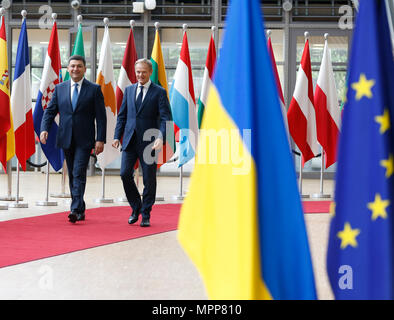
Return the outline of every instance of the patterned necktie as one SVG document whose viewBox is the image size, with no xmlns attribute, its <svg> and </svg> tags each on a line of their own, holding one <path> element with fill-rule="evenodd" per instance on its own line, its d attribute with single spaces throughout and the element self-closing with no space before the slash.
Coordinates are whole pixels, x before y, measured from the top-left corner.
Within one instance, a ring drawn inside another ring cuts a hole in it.
<svg viewBox="0 0 394 320">
<path fill-rule="evenodd" d="M 72 102 L 73 112 L 75 109 L 77 104 L 78 96 L 78 83 L 75 83 L 74 85 L 74 89 L 72 97 L 72 101 L 70 102 Z"/>
<path fill-rule="evenodd" d="M 143 88 L 145 88 L 141 85 L 140 87 L 140 91 L 135 103 L 136 109 L 137 113 L 138 112 L 141 106 L 142 102 L 143 92 Z"/>
</svg>

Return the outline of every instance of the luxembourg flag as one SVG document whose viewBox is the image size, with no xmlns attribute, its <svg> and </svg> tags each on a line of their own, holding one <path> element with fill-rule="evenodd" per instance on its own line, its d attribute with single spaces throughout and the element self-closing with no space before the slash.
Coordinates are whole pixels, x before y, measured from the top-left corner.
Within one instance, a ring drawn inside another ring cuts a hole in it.
<svg viewBox="0 0 394 320">
<path fill-rule="evenodd" d="M 56 22 L 54 22 L 48 46 L 48 50 L 46 55 L 43 72 L 43 76 L 41 82 L 33 115 L 34 127 L 35 132 L 39 137 L 41 123 L 44 111 L 46 109 L 50 102 L 56 85 L 61 82 L 62 77 L 61 70 L 61 63 L 57 27 Z M 56 118 L 52 126 L 48 136 L 48 140 L 46 144 L 41 144 L 42 150 L 55 171 L 61 170 L 64 157 L 62 150 L 55 146 L 58 127 L 57 118 Z"/>
<path fill-rule="evenodd" d="M 29 49 L 26 27 L 26 21 L 24 18 L 23 21 L 19 38 L 16 59 L 14 80 L 13 81 L 11 97 L 11 106 L 13 118 L 13 122 L 15 133 L 15 152 L 23 171 L 26 171 L 26 162 L 35 152 L 35 142 L 32 109 L 30 74 Z"/>
<path fill-rule="evenodd" d="M 194 157 L 198 140 L 198 125 L 195 99 L 193 82 L 191 65 L 186 30 L 184 33 L 182 46 L 180 56 L 176 70 L 172 87 L 170 91 L 170 101 L 174 124 L 175 122 L 175 136 L 179 132 L 179 161 L 178 168 Z"/>
</svg>

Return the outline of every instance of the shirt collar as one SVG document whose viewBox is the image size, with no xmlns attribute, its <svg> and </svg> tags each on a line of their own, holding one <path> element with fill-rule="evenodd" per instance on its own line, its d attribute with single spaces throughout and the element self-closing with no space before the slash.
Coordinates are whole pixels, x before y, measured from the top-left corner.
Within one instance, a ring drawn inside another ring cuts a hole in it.
<svg viewBox="0 0 394 320">
<path fill-rule="evenodd" d="M 80 81 L 76 82 L 74 82 L 71 78 L 71 87 L 73 87 L 75 83 L 78 83 L 78 87 L 81 88 L 83 80 L 84 80 L 84 76 Z"/>
<path fill-rule="evenodd" d="M 146 90 L 145 89 L 145 93 L 149 88 L 152 82 L 149 78 L 149 81 L 147 82 L 143 85 Z M 138 88 L 141 86 L 140 82 L 139 84 L 138 82 Z"/>
</svg>

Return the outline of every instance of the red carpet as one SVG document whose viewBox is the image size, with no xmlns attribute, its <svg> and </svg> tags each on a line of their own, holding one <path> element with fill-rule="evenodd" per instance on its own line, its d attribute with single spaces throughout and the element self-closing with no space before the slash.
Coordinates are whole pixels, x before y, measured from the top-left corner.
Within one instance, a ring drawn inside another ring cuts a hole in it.
<svg viewBox="0 0 394 320">
<path fill-rule="evenodd" d="M 180 204 L 161 204 L 154 206 L 151 215 L 151 227 L 143 228 L 139 226 L 141 219 L 134 225 L 127 224 L 131 209 L 127 206 L 95 208 L 86 211 L 86 220 L 75 224 L 69 223 L 65 212 L 12 220 L 0 222 L 0 268 L 3 267 L 40 259 L 122 241 L 169 231 L 177 229 Z M 303 201 L 304 213 L 328 213 L 330 201 Z"/>
<path fill-rule="evenodd" d="M 126 206 L 118 207 L 106 207 L 86 210 L 86 220 L 73 224 L 69 223 L 67 218 L 68 214 L 64 212 L 0 222 L 0 268 L 3 267 L 71 252 L 94 247 L 118 242 L 177 229 L 180 204 L 163 204 L 154 206 L 151 215 L 151 226 L 147 228 L 140 227 L 141 216 L 136 224 L 131 225 L 127 222 L 131 212 L 131 208 Z"/>
<path fill-rule="evenodd" d="M 330 205 L 330 203 L 333 201 L 303 201 L 304 214 L 305 213 L 329 213 Z"/>
</svg>

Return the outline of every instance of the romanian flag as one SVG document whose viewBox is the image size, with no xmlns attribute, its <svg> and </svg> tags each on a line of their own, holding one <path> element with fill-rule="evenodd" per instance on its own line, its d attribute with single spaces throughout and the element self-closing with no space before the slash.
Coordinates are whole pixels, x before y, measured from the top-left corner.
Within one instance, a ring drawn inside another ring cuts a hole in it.
<svg viewBox="0 0 394 320">
<path fill-rule="evenodd" d="M 150 78 L 152 82 L 159 85 L 165 89 L 167 93 L 167 98 L 169 97 L 169 93 L 168 89 L 167 80 L 164 61 L 161 47 L 160 38 L 158 28 L 156 31 L 154 43 L 151 56 L 151 61 L 153 66 L 153 70 L 152 74 Z M 176 149 L 174 129 L 173 121 L 169 121 L 166 126 L 166 140 L 162 150 L 158 156 L 158 168 L 162 165 L 166 163 L 174 154 Z"/>
<path fill-rule="evenodd" d="M 5 171 L 7 162 L 15 155 L 15 142 L 11 110 L 10 105 L 10 85 L 8 63 L 6 34 L 4 16 L 1 18 L 0 39 L 0 159 Z"/>
<path fill-rule="evenodd" d="M 267 49 L 262 16 L 259 0 L 233 0 L 228 11 L 223 43 L 215 71 L 200 134 L 200 140 L 196 155 L 195 168 L 192 174 L 188 195 L 181 210 L 178 235 L 180 243 L 200 272 L 210 299 L 316 299 L 313 271 L 301 202 L 297 186 L 297 179 L 280 106 L 270 57 Z"/>
<path fill-rule="evenodd" d="M 339 140 L 335 194 L 335 213 L 331 221 L 329 242 L 327 256 L 327 270 L 333 292 L 336 299 L 369 299 L 394 299 L 394 251 L 393 230 L 394 208 L 394 135 L 394 66 L 385 4 L 383 0 L 366 1 L 362 0 L 360 5 L 352 40 L 351 56 L 349 61 L 347 98 L 343 112 L 342 125 Z M 362 151 L 362 159 L 354 157 Z"/>
</svg>

